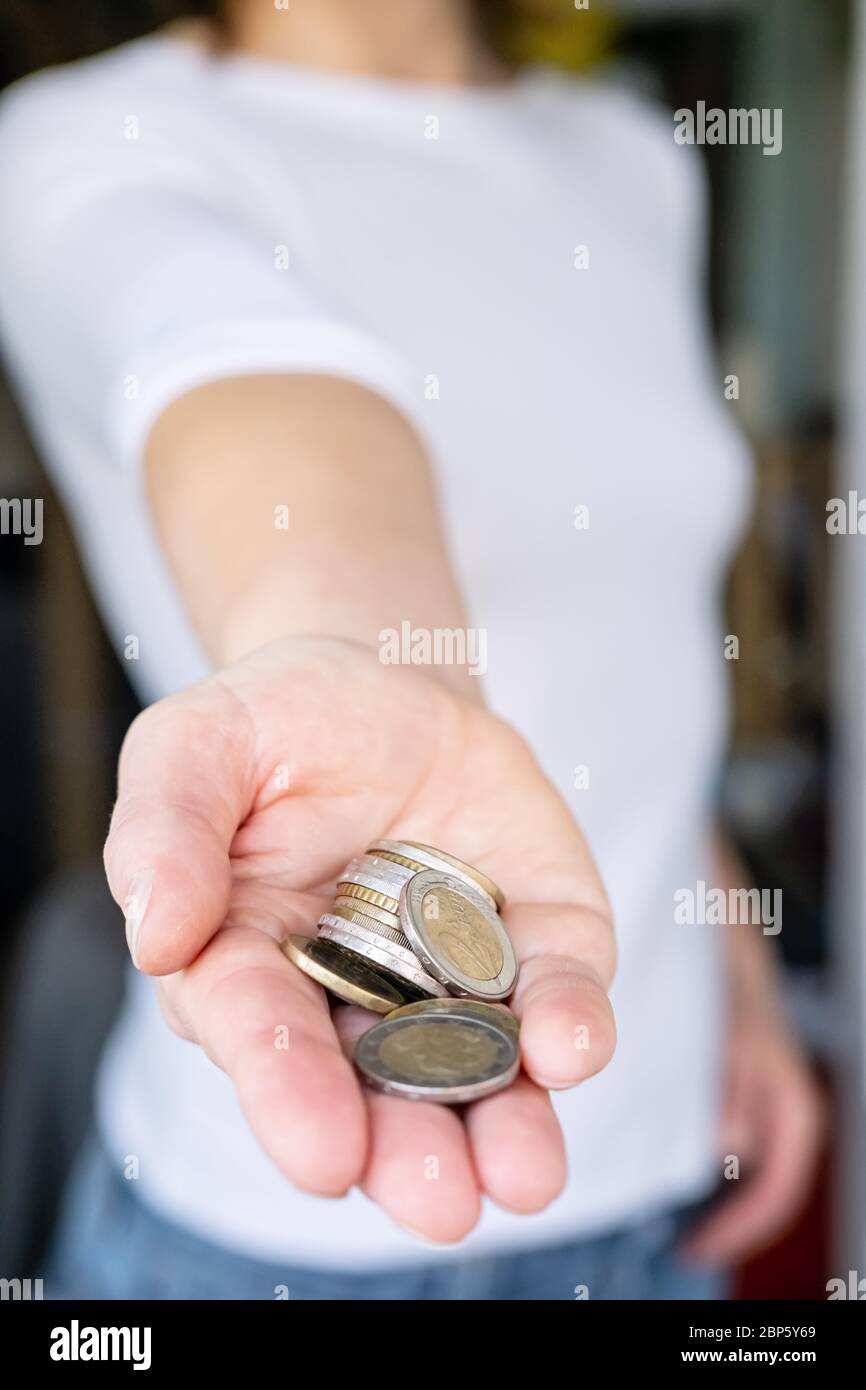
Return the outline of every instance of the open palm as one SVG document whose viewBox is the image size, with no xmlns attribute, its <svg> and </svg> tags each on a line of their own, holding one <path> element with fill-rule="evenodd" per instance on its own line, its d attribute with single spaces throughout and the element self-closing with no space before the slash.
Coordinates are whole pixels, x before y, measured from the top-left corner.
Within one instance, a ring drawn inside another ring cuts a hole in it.
<svg viewBox="0 0 866 1390">
<path fill-rule="evenodd" d="M 232 1077 L 249 1124 L 266 1151 L 294 1185 L 317 1194 L 336 1196 L 356 1183 L 396 1221 L 435 1241 L 459 1240 L 477 1221 L 482 1193 L 515 1212 L 540 1210 L 560 1191 L 565 1175 L 564 1152 L 547 1090 L 572 1086 L 606 1065 L 616 1038 L 607 995 L 614 962 L 613 936 L 605 893 L 579 830 L 521 740 L 508 726 L 416 670 L 382 665 L 368 648 L 333 639 L 291 638 L 270 647 L 142 713 L 129 731 L 121 758 L 118 798 L 105 851 L 112 895 L 124 908 L 136 964 L 157 977 L 166 1019 Z M 520 1019 L 523 1074 L 510 1089 L 456 1111 L 365 1090 L 345 1051 L 375 1016 L 334 1002 L 281 954 L 275 943 L 291 932 L 313 933 L 345 862 L 382 837 L 423 840 L 475 864 L 500 883 L 508 900 L 503 916 L 522 963 L 513 1006 Z M 424 1178 L 429 1155 L 439 1159 L 439 1182 Z"/>
</svg>

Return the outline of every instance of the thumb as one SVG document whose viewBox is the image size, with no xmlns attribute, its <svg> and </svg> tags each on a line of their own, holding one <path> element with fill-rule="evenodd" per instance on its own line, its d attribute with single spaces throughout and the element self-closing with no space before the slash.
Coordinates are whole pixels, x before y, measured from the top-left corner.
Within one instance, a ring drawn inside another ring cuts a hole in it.
<svg viewBox="0 0 866 1390">
<path fill-rule="evenodd" d="M 246 813 L 245 792 L 250 736 L 246 718 L 232 695 L 212 679 L 149 708 L 137 717 L 127 734 L 120 758 L 118 795 L 103 856 L 111 894 L 124 912 L 128 945 L 135 965 L 147 973 L 162 975 L 184 968 L 193 960 L 222 923 L 227 912 L 231 887 L 230 847 L 238 825 Z"/>
</svg>

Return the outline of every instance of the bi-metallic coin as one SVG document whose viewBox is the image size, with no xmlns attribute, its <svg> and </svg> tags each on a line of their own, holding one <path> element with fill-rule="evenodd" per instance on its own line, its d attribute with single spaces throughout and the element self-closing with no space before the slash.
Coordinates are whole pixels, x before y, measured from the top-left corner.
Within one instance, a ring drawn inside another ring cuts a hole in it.
<svg viewBox="0 0 866 1390">
<path fill-rule="evenodd" d="M 435 1014 L 459 1017 L 471 1016 L 486 1019 L 494 1025 L 510 1031 L 517 1038 L 519 1034 L 519 1021 L 513 1013 L 505 1004 L 461 997 L 433 998 L 402 1005 L 387 1015 L 387 1019 Z"/>
<path fill-rule="evenodd" d="M 403 888 L 400 899 L 400 919 L 405 934 L 426 971 L 446 986 L 451 993 L 495 1000 L 507 998 L 513 990 L 517 979 L 518 965 L 515 951 L 499 916 L 482 895 L 471 891 L 451 874 L 435 870 L 426 870 L 415 875 Z"/>
<path fill-rule="evenodd" d="M 491 1094 L 511 1084 L 519 1069 L 519 1051 L 513 1032 L 479 1016 L 427 1013 L 384 1019 L 361 1036 L 355 1046 L 355 1063 L 369 1084 L 385 1093 L 409 1099 L 461 1105 Z"/>
</svg>

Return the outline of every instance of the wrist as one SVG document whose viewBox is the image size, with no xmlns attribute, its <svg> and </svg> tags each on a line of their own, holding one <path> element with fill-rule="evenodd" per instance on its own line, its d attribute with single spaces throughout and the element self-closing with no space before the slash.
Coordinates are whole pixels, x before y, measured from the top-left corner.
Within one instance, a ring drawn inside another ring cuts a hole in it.
<svg viewBox="0 0 866 1390">
<path fill-rule="evenodd" d="M 216 670 L 231 666 L 260 651 L 279 644 L 289 651 L 293 642 L 306 645 L 310 643 L 339 644 L 356 651 L 359 657 L 374 658 L 383 666 L 411 666 L 414 672 L 463 702 L 484 707 L 483 681 L 464 664 L 429 662 L 413 660 L 394 660 L 393 643 L 384 639 L 381 629 L 373 633 L 372 624 L 352 624 L 347 621 L 332 621 L 329 627 L 292 627 L 289 623 L 270 620 L 266 607 L 257 602 L 237 604 L 228 611 L 219 629 L 208 644 L 208 650 Z"/>
</svg>

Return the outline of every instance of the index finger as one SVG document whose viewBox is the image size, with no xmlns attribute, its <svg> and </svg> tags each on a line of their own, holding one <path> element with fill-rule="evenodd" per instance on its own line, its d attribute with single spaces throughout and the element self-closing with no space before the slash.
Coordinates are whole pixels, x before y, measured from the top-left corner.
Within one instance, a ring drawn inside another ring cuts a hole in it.
<svg viewBox="0 0 866 1390">
<path fill-rule="evenodd" d="M 135 964 L 147 973 L 162 975 L 181 969 L 195 957 L 226 918 L 231 887 L 230 848 L 234 834 L 248 810 L 247 773 L 252 735 L 245 712 L 234 695 L 213 678 L 146 709 L 130 727 L 121 752 L 118 795 L 103 856 L 111 893 L 124 912 L 128 944 Z"/>
</svg>

